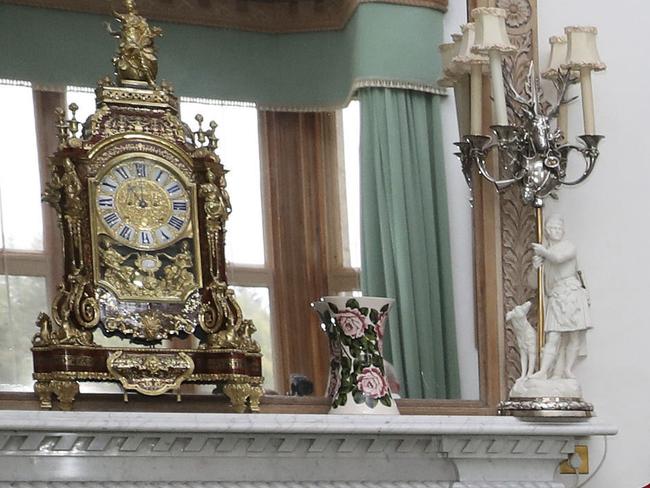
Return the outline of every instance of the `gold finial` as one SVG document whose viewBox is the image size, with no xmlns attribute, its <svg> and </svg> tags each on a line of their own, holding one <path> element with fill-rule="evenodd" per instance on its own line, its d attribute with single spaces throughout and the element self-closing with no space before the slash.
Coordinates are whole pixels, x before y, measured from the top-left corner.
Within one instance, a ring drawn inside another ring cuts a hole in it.
<svg viewBox="0 0 650 488">
<path fill-rule="evenodd" d="M 218 139 L 216 133 L 217 124 L 214 120 L 209 123 L 210 128 L 207 132 L 208 144 L 208 149 L 213 151 L 217 149 L 218 145 Z"/>
<path fill-rule="evenodd" d="M 68 107 L 72 114 L 71 118 L 68 122 L 70 132 L 74 138 L 76 136 L 80 126 L 79 122 L 76 118 L 76 112 L 79 108 L 77 104 L 73 102 Z"/>
<path fill-rule="evenodd" d="M 203 147 L 206 141 L 207 136 L 207 132 L 203 130 L 202 124 L 204 120 L 203 116 L 200 114 L 196 114 L 195 119 L 199 125 L 198 130 L 194 132 L 197 147 Z"/>
<path fill-rule="evenodd" d="M 56 107 L 55 112 L 57 119 L 56 126 L 58 130 L 58 135 L 59 145 L 62 146 L 65 144 L 69 136 L 69 125 L 66 119 L 66 113 L 64 109 L 60 107 Z"/>
<path fill-rule="evenodd" d="M 126 13 L 113 12 L 114 16 L 121 25 L 121 31 L 115 31 L 107 24 L 108 33 L 119 40 L 118 54 L 113 58 L 117 80 L 119 84 L 136 85 L 146 84 L 154 87 L 158 68 L 158 62 L 154 44 L 155 37 L 162 35 L 162 30 L 157 27 L 150 27 L 145 18 L 138 14 L 134 0 L 124 0 L 124 5 L 126 9 Z"/>
</svg>

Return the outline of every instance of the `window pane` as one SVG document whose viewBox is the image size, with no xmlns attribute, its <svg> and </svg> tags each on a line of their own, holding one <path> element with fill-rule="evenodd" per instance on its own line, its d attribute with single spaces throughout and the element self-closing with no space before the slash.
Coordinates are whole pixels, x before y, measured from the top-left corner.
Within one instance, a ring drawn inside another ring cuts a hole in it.
<svg viewBox="0 0 650 488">
<path fill-rule="evenodd" d="M 43 250 L 42 215 L 40 197 L 41 189 L 36 140 L 32 91 L 29 84 L 0 80 L 0 104 L 2 111 L 0 118 L 0 234 L 1 240 L 0 247 L 17 250 Z"/>
<path fill-rule="evenodd" d="M 260 166 L 258 136 L 257 111 L 254 107 L 231 106 L 185 101 L 180 104 L 183 118 L 195 130 L 197 125 L 193 118 L 198 112 L 204 116 L 204 129 L 211 120 L 218 122 L 217 133 L 219 140 L 219 147 L 217 151 L 225 167 L 229 172 L 227 176 L 227 185 L 233 211 L 227 223 L 226 259 L 232 263 L 261 265 L 265 264 L 260 178 Z"/>
<path fill-rule="evenodd" d="M 269 292 L 268 288 L 262 287 L 239 287 L 233 286 L 237 300 L 241 307 L 245 318 L 253 320 L 255 326 L 257 330 L 253 337 L 260 345 L 263 354 L 262 369 L 264 377 L 264 388 L 274 390 L 275 384 L 273 368 L 272 345 L 270 313 L 269 298 Z"/>
<path fill-rule="evenodd" d="M 346 196 L 341 208 L 347 213 L 347 232 L 348 242 L 342 243 L 349 246 L 349 262 L 344 262 L 345 265 L 357 268 L 361 268 L 361 251 L 360 234 L 361 230 L 360 215 L 360 168 L 359 164 L 360 144 L 360 109 L 358 101 L 351 101 L 349 105 L 342 110 L 343 128 L 344 167 Z"/>
<path fill-rule="evenodd" d="M 95 112 L 95 93 L 91 88 L 79 87 L 67 87 L 66 94 L 66 104 L 69 105 L 74 102 L 79 107 L 75 115 L 76 119 L 82 123 L 84 123 L 89 116 Z"/>
<path fill-rule="evenodd" d="M 35 322 L 39 313 L 46 310 L 46 283 L 43 277 L 9 276 L 3 275 L 0 279 L 0 345 L 0 391 L 15 390 L 32 391 L 32 370 L 31 339 L 36 331 Z"/>
</svg>

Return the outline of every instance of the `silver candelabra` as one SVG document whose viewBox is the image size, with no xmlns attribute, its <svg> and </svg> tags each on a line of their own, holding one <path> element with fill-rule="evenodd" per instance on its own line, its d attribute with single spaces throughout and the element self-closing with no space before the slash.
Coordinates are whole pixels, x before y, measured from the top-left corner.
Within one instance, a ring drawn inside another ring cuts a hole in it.
<svg viewBox="0 0 650 488">
<path fill-rule="evenodd" d="M 535 208 L 537 246 L 543 248 L 543 206 L 546 197 L 555 197 L 559 187 L 576 185 L 587 180 L 592 173 L 599 155 L 598 147 L 603 136 L 596 134 L 591 72 L 605 70 L 596 48 L 596 28 L 588 26 L 570 26 L 565 28 L 566 36 L 551 37 L 551 59 L 543 77 L 553 81 L 557 96 L 554 104 L 545 100 L 540 81 L 531 62 L 521 93 L 513 86 L 512 75 L 503 62 L 503 56 L 514 54 L 518 49 L 508 38 L 505 20 L 508 12 L 501 8 L 483 7 L 472 10 L 473 21 L 462 26 L 462 34 L 451 35 L 454 42 L 440 45 L 444 76 L 438 82 L 444 86 L 454 87 L 461 141 L 456 144 L 463 174 L 473 196 L 477 174 L 494 185 L 499 193 L 516 188 L 524 204 Z M 500 414 L 531 416 L 590 416 L 594 407 L 580 399 L 579 384 L 544 382 L 525 371 L 522 364 L 522 377 L 511 391 L 509 400 L 500 404 Z M 568 104 L 576 98 L 567 99 L 567 88 L 580 81 L 585 136 L 578 136 L 579 144 L 568 144 L 566 124 Z M 545 346 L 544 281 L 543 266 L 537 266 L 537 365 L 541 364 L 540 355 Z M 483 79 L 488 72 L 490 81 L 493 123 L 490 136 L 482 134 Z M 580 172 L 570 169 L 570 154 L 581 153 L 584 164 L 583 172 L 577 177 L 569 176 Z M 496 155 L 497 170 L 487 166 L 490 154 Z"/>
<path fill-rule="evenodd" d="M 460 149 L 456 154 L 460 160 L 463 174 L 471 192 L 473 188 L 473 167 L 478 168 L 478 173 L 495 185 L 497 191 L 501 192 L 515 185 L 519 187 L 523 202 L 536 208 L 541 208 L 545 197 L 554 195 L 554 191 L 564 185 L 576 185 L 586 180 L 593 170 L 599 154 L 598 147 L 603 135 L 582 135 L 578 137 L 582 144 L 578 146 L 566 143 L 566 139 L 560 128 L 553 128 L 552 121 L 557 118 L 561 105 L 571 102 L 577 97 L 567 100 L 565 96 L 569 86 L 578 81 L 569 70 L 563 71 L 553 80 L 557 93 L 557 100 L 554 106 L 545 102 L 538 78 L 531 62 L 523 94 L 518 93 L 506 75 L 506 102 L 520 124 L 516 125 L 494 125 L 490 127 L 494 135 L 490 137 L 482 135 L 465 135 L 462 141 L 454 144 Z M 571 151 L 577 151 L 583 156 L 585 167 L 581 175 L 572 180 L 567 177 L 568 156 Z M 492 175 L 487 167 L 487 159 L 491 151 L 498 148 L 501 175 Z"/>
</svg>

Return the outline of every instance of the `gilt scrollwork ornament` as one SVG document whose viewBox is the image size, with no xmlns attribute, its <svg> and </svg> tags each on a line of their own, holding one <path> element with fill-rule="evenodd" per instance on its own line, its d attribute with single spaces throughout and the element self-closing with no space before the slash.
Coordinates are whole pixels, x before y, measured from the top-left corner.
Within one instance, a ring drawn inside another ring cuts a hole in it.
<svg viewBox="0 0 650 488">
<path fill-rule="evenodd" d="M 232 210 L 229 196 L 226 190 L 225 175 L 222 174 L 217 180 L 215 173 L 211 168 L 206 171 L 206 183 L 200 184 L 199 196 L 202 197 L 206 219 L 206 228 L 208 248 L 210 275 L 216 280 L 222 279 L 220 265 L 220 257 L 222 253 L 222 247 L 220 242 L 225 234 L 225 228 L 226 222 Z"/>
<path fill-rule="evenodd" d="M 60 284 L 51 309 L 52 319 L 56 327 L 53 332 L 54 343 L 61 344 L 94 345 L 92 333 L 89 329 L 96 327 L 99 321 L 99 308 L 89 278 L 77 272 L 68 275 L 65 283 Z"/>
<path fill-rule="evenodd" d="M 183 352 L 173 352 L 158 354 L 122 351 L 117 351 L 110 354 L 107 360 L 107 366 L 110 373 L 121 383 L 125 390 L 134 390 L 146 395 L 159 395 L 165 392 L 178 389 L 183 381 L 190 377 L 195 368 L 194 363 L 190 356 Z"/>
<path fill-rule="evenodd" d="M 85 206 L 82 200 L 83 188 L 75 167 L 71 159 L 67 157 L 59 160 L 54 160 L 51 164 L 51 177 L 42 196 L 42 200 L 50 204 L 56 211 L 60 227 L 64 234 L 64 242 L 69 242 L 71 249 L 67 249 L 67 254 L 76 268 L 81 268 L 84 264 L 81 235 L 82 231 L 82 221 L 84 217 L 84 210 Z M 68 241 L 65 237 L 70 236 Z"/>
<path fill-rule="evenodd" d="M 202 346 L 208 349 L 239 349 L 249 352 L 260 353 L 260 345 L 251 337 L 256 330 L 252 320 L 243 319 L 243 313 L 235 297 L 234 291 L 228 287 L 226 283 L 217 282 L 211 284 L 208 288 L 209 296 L 208 300 L 204 300 L 199 316 L 199 322 L 203 330 L 208 332 L 207 339 Z"/>
<path fill-rule="evenodd" d="M 251 408 L 255 408 L 255 411 L 259 410 L 259 397 L 256 390 L 250 384 L 244 383 L 230 383 L 224 386 L 223 391 L 231 401 L 234 410 L 238 413 L 243 413 L 246 409 L 247 402 L 251 401 Z M 250 400 L 252 393 L 254 396 L 253 401 Z"/>
<path fill-rule="evenodd" d="M 51 345 L 54 338 L 52 331 L 52 326 L 50 317 L 46 313 L 41 312 L 38 317 L 36 321 L 36 325 L 39 330 L 34 336 L 31 343 L 35 346 L 46 346 Z"/>
<path fill-rule="evenodd" d="M 42 198 L 55 209 L 63 236 L 64 260 L 69 271 L 59 286 L 51 308 L 51 319 L 45 314 L 40 315 L 37 322 L 40 332 L 34 337 L 35 345 L 60 344 L 94 345 L 91 329 L 97 326 L 99 319 L 99 308 L 84 257 L 84 244 L 82 237 L 85 220 L 83 196 L 84 190 L 75 166 L 69 157 L 53 159 L 51 166 L 51 180 L 47 184 Z M 73 124 L 72 129 L 79 130 Z M 69 127 L 66 133 L 71 133 Z"/>
<path fill-rule="evenodd" d="M 49 388 L 59 401 L 59 405 L 62 410 L 67 411 L 71 410 L 74 401 L 80 390 L 79 385 L 76 381 L 56 380 L 52 380 L 49 385 Z"/>
<path fill-rule="evenodd" d="M 136 310 L 125 309 L 111 292 L 100 288 L 99 297 L 100 306 L 104 316 L 103 327 L 109 333 L 119 333 L 150 344 L 176 336 L 193 333 L 195 329 L 200 302 L 198 292 L 193 292 L 183 304 L 166 304 L 165 310 L 152 309 L 148 303 L 142 303 Z"/>
<path fill-rule="evenodd" d="M 116 291 L 120 298 L 152 298 L 185 299 L 197 286 L 193 270 L 194 262 L 188 241 L 182 241 L 180 248 L 176 254 L 166 253 L 151 254 L 146 252 L 132 252 L 123 254 L 117 250 L 117 246 L 106 238 L 102 244 L 99 253 L 101 260 L 101 279 Z"/>
<path fill-rule="evenodd" d="M 93 344 L 92 333 L 83 329 L 93 329 L 99 322 L 99 311 L 91 279 L 86 270 L 87 268 L 84 257 L 84 245 L 82 237 L 85 216 L 84 212 L 85 206 L 82 198 L 84 190 L 74 164 L 68 157 L 53 161 L 50 181 L 47 185 L 42 199 L 51 204 L 57 213 L 60 226 L 63 232 L 64 248 L 64 258 L 71 270 L 59 286 L 52 307 L 52 318 L 55 328 L 52 334 L 53 340 L 60 344 Z"/>
<path fill-rule="evenodd" d="M 229 300 L 231 291 L 225 282 L 214 281 L 207 286 L 206 292 L 207 298 L 205 296 L 199 315 L 199 322 L 203 330 L 209 334 L 215 334 L 220 331 L 222 339 L 219 342 L 223 344 L 236 337 L 236 331 L 239 327 L 243 319 L 241 309 L 235 300 Z M 219 347 L 214 341 L 216 341 L 216 336 L 211 345 L 215 347 Z"/>
<path fill-rule="evenodd" d="M 195 117 L 199 125 L 198 130 L 193 132 L 195 143 L 197 147 L 196 156 L 205 160 L 205 182 L 199 186 L 199 194 L 204 211 L 208 250 L 208 258 L 209 282 L 203 295 L 203 301 L 199 315 L 200 328 L 208 334 L 201 346 L 208 349 L 239 349 L 259 354 L 260 346 L 251 336 L 256 330 L 252 321 L 244 319 L 242 311 L 237 301 L 233 290 L 229 289 L 225 275 L 225 266 L 224 247 L 226 223 L 232 210 L 230 199 L 226 186 L 226 172 L 220 162 L 219 158 L 214 152 L 218 146 L 218 140 L 215 133 L 217 124 L 212 120 L 207 130 L 202 129 L 203 118 L 200 114 Z"/>
</svg>

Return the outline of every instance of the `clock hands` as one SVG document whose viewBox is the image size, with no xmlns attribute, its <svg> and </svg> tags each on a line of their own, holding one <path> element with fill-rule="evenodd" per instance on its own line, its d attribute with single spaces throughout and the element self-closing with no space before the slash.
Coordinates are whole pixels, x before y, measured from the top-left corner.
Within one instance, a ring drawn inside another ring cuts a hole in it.
<svg viewBox="0 0 650 488">
<path fill-rule="evenodd" d="M 139 184 L 140 195 L 139 200 L 139 204 L 140 208 L 146 208 L 148 205 L 145 199 L 144 193 L 145 193 L 143 182 Z"/>
</svg>

